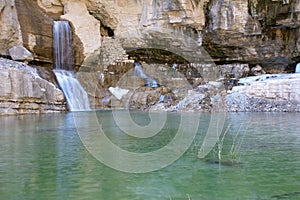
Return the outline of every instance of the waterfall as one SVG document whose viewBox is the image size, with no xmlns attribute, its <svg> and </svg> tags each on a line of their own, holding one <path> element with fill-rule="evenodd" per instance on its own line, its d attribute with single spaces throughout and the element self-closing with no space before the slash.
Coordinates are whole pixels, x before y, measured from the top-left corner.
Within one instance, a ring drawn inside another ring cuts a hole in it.
<svg viewBox="0 0 300 200">
<path fill-rule="evenodd" d="M 158 87 L 158 84 L 156 80 L 146 75 L 143 69 L 141 64 L 139 62 L 135 62 L 134 75 L 134 76 L 142 78 L 145 80 L 145 86 L 154 87 Z"/>
<path fill-rule="evenodd" d="M 295 73 L 300 73 L 300 64 L 299 62 L 296 66 L 295 71 Z"/>
<path fill-rule="evenodd" d="M 86 92 L 80 84 L 78 80 L 76 79 L 75 72 L 71 71 L 63 70 L 54 70 L 57 80 L 65 96 L 70 110 L 73 111 L 79 111 L 88 110 L 90 109 L 88 96 Z"/>
<path fill-rule="evenodd" d="M 74 62 L 72 50 L 72 37 L 70 27 L 68 22 L 66 21 L 54 21 L 53 28 L 53 39 L 54 55 L 55 69 L 72 70 L 73 70 Z"/>
<path fill-rule="evenodd" d="M 53 70 L 57 79 L 58 83 L 64 94 L 66 98 L 68 106 L 71 111 L 77 111 L 90 110 L 88 95 L 79 82 L 76 78 L 75 72 L 73 70 L 74 63 L 74 59 L 72 51 L 72 37 L 70 27 L 68 21 L 54 21 L 53 28 L 53 37 L 54 55 L 54 59 L 55 69 Z"/>
</svg>

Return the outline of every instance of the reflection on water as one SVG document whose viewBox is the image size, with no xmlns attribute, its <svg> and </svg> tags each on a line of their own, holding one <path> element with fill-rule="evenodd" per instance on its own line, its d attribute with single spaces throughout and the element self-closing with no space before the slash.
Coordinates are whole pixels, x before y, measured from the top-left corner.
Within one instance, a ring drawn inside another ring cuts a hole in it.
<svg viewBox="0 0 300 200">
<path fill-rule="evenodd" d="M 239 165 L 228 165 L 217 162 L 220 149 L 217 145 L 205 159 L 199 159 L 197 156 L 210 120 L 209 114 L 201 114 L 200 124 L 197 136 L 189 150 L 178 160 L 168 167 L 154 172 L 143 174 L 129 174 L 116 171 L 105 166 L 91 156 L 82 144 L 77 134 L 72 113 L 60 114 L 30 115 L 0 117 L 0 199 L 131 199 L 192 199 L 300 199 L 300 114 L 294 113 L 231 113 L 227 115 L 226 124 L 223 130 L 227 132 L 222 143 L 221 153 L 224 160 L 230 159 L 230 153 L 233 142 L 241 143 L 240 147 L 232 159 L 238 161 Z M 144 152 L 152 151 L 162 147 L 172 140 L 176 132 L 180 119 L 177 114 L 169 114 L 167 123 L 160 134 L 150 139 L 136 139 L 123 133 L 115 124 L 110 111 L 96 113 L 109 138 L 117 145 L 129 151 Z M 136 112 L 132 116 L 141 126 L 150 122 L 147 114 Z"/>
</svg>

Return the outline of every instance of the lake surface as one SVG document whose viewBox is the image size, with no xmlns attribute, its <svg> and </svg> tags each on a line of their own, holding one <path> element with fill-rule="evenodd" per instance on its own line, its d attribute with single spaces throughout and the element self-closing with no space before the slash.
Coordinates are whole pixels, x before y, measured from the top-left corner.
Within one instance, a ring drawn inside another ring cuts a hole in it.
<svg viewBox="0 0 300 200">
<path fill-rule="evenodd" d="M 107 111 L 92 112 L 13 116 L 0 116 L 0 199 L 101 199 L 105 200 L 160 199 L 231 199 L 300 199 L 300 113 L 231 113 L 227 114 L 220 139 L 212 150 L 201 160 L 198 155 L 209 126 L 213 114 L 204 113 L 199 116 L 199 127 L 191 145 L 184 155 L 173 163 L 163 168 L 147 173 L 125 173 L 109 167 L 99 161 L 85 148 L 78 133 L 78 122 L 86 123 L 85 131 L 91 134 L 96 131 L 90 123 L 95 120 L 95 116 L 109 139 L 121 148 L 131 152 L 145 153 L 157 150 L 170 143 L 177 133 L 181 119 L 179 114 L 172 113 L 167 115 L 167 119 L 160 133 L 150 138 L 139 139 L 126 135 L 116 124 L 111 111 Z M 131 116 L 139 126 L 146 126 L 150 121 L 148 113 L 132 112 Z M 111 159 L 117 158 L 112 154 Z"/>
</svg>

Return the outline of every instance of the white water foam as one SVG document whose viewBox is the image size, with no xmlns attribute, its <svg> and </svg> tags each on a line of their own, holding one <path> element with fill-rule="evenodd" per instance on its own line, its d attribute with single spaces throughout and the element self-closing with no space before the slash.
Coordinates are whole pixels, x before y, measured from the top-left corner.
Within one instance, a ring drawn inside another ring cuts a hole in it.
<svg viewBox="0 0 300 200">
<path fill-rule="evenodd" d="M 55 68 L 54 72 L 58 83 L 62 90 L 66 98 L 68 106 L 71 111 L 81 111 L 90 110 L 88 95 L 79 82 L 76 78 L 75 72 L 73 71 L 74 61 L 72 50 L 72 36 L 70 27 L 68 21 L 55 21 L 53 25 L 53 38 L 54 54 Z"/>
<path fill-rule="evenodd" d="M 75 73 L 71 71 L 61 70 L 54 70 L 57 80 L 66 98 L 68 106 L 71 111 L 83 111 L 90 110 L 90 108 L 88 96 L 86 92 L 76 78 Z"/>
</svg>

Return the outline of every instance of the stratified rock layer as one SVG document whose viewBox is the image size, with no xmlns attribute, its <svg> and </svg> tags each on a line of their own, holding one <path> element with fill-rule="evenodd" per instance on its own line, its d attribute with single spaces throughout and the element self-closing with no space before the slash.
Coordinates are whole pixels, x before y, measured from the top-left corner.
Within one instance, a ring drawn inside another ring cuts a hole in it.
<svg viewBox="0 0 300 200">
<path fill-rule="evenodd" d="M 65 19 L 70 20 L 74 33 L 75 52 L 78 67 L 84 61 L 85 57 L 90 55 L 101 46 L 100 36 L 109 36 L 118 39 L 125 49 L 140 47 L 144 43 L 150 47 L 163 41 L 172 41 L 165 45 L 169 49 L 176 49 L 178 53 L 186 52 L 186 47 L 181 44 L 188 43 L 187 38 L 203 46 L 215 62 L 222 63 L 239 62 L 254 65 L 260 64 L 265 71 L 270 73 L 288 71 L 293 71 L 296 63 L 300 61 L 300 5 L 299 0 L 282 1 L 278 0 L 269 1 L 261 0 L 250 1 L 238 0 L 234 1 L 226 0 L 177 0 L 173 1 L 141 0 L 130 0 L 126 1 L 120 0 L 41 0 L 36 1 L 24 0 L 13 0 L 7 1 L 1 0 L 0 5 L 0 24 L 2 32 L 0 34 L 1 55 L 8 55 L 8 49 L 16 45 L 22 45 L 33 53 L 36 60 L 53 63 L 52 48 L 52 20 Z M 157 35 L 147 35 L 147 39 L 153 42 L 145 41 L 144 35 L 138 35 L 145 30 L 155 30 Z M 172 30 L 187 36 L 180 39 L 179 44 L 177 35 L 165 34 L 167 30 Z M 82 5 L 79 9 L 75 9 L 77 5 Z"/>
<path fill-rule="evenodd" d="M 240 80 L 240 83 L 245 84 L 241 86 L 237 86 L 233 87 L 231 92 L 226 98 L 226 102 L 228 106 L 228 111 L 256 111 L 263 112 L 261 111 L 269 112 L 280 111 L 288 112 L 295 111 L 300 112 L 300 74 L 285 74 L 269 75 L 271 74 L 254 77 L 251 77 Z"/>
<path fill-rule="evenodd" d="M 39 113 L 55 112 L 62 111 L 66 110 L 66 106 L 64 96 L 62 92 L 53 84 L 42 78 L 38 75 L 37 70 L 22 63 L 12 61 L 0 58 L 0 79 L 2 84 L 0 86 L 0 115 L 7 114 Z"/>
<path fill-rule="evenodd" d="M 128 94 L 132 94 L 134 105 L 147 109 L 158 102 L 164 103 L 163 99 L 168 102 L 167 108 L 184 110 L 187 106 L 191 110 L 211 110 L 217 101 L 226 96 L 226 92 L 231 90 L 239 78 L 268 73 L 294 72 L 296 64 L 300 62 L 300 0 L 283 1 L 279 0 L 266 1 L 262 0 L 247 1 L 243 0 L 168 0 L 164 1 L 150 0 L 26 0 L 0 0 L 0 55 L 4 57 L 12 57 L 8 50 L 15 46 L 22 46 L 32 52 L 33 60 L 28 63 L 46 67 L 51 70 L 53 65 L 53 46 L 52 25 L 54 20 L 69 20 L 73 34 L 73 46 L 77 76 L 88 93 L 95 108 L 107 108 L 115 97 L 108 91 L 108 87 L 118 87 L 131 90 Z M 297 99 L 298 89 L 291 78 L 285 83 L 280 80 L 271 87 L 257 83 L 237 91 L 237 86 L 226 98 L 230 111 L 249 111 L 253 110 L 268 111 L 297 111 L 298 107 Z M 161 93 L 160 89 L 150 89 L 143 86 L 143 80 L 135 78 L 129 73 L 134 66 L 134 60 L 144 64 L 145 71 L 161 85 L 171 90 L 166 93 Z M 10 102 L 15 100 L 7 92 L 8 86 L 1 88 L 2 102 Z M 13 76 L 15 83 L 19 79 L 27 80 L 27 72 L 22 75 Z M 10 68 L 5 68 L 2 75 L 4 80 L 12 73 Z M 50 94 L 40 102 L 60 102 L 60 100 L 54 101 Z M 32 95 L 41 94 L 40 88 L 35 86 Z M 171 75 L 174 71 L 184 75 L 179 77 Z M 39 79 L 32 78 L 35 85 L 40 84 Z M 281 104 L 293 105 L 285 109 Z M 277 94 L 281 91 L 289 90 L 288 94 L 283 93 Z M 267 94 L 272 96 L 256 96 L 259 94 Z M 209 84 L 205 86 L 198 86 L 204 82 Z M 189 87 L 182 89 L 185 82 Z M 239 101 L 244 102 L 246 106 L 242 106 Z M 136 87 L 142 87 L 137 92 Z M 272 105 L 269 110 L 266 105 Z M 17 107 L 13 110 L 23 110 Z M 147 72 L 147 65 L 151 67 Z M 216 78 L 223 78 L 216 82 Z M 237 109 L 233 106 L 238 104 Z M 262 89 L 256 91 L 257 87 Z M 275 107 L 279 109 L 270 109 Z"/>
</svg>

